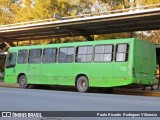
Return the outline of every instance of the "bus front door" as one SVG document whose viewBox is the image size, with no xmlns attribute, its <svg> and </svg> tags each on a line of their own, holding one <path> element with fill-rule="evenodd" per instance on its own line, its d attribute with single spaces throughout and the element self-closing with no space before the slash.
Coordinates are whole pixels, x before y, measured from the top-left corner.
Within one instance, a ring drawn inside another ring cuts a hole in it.
<svg viewBox="0 0 160 120">
<path fill-rule="evenodd" d="M 5 82 L 16 83 L 17 81 L 16 71 L 15 67 L 16 65 L 17 53 L 15 52 L 11 52 L 7 55 L 6 66 L 5 75 L 4 80 Z"/>
</svg>

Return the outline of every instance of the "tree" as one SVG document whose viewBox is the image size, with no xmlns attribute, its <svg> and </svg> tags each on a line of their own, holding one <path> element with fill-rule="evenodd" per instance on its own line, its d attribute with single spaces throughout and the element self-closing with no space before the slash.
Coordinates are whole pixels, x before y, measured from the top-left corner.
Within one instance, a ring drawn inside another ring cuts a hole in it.
<svg viewBox="0 0 160 120">
<path fill-rule="evenodd" d="M 78 0 L 0 0 L 0 16 L 1 14 L 0 20 L 0 24 L 6 24 L 22 22 L 36 20 L 41 20 L 45 19 L 52 18 L 54 13 L 57 13 L 62 15 L 63 16 L 72 16 L 81 14 L 101 12 L 106 12 L 112 10 L 122 9 L 125 8 L 130 8 L 132 4 L 135 8 L 138 5 L 144 5 L 159 4 L 160 0 L 136 0 L 132 3 L 128 0 Z M 106 39 L 130 37 L 130 33 L 113 33 L 115 34 L 100 35 L 96 36 L 95 34 L 95 39 Z M 151 32 L 150 33 L 150 38 L 144 34 L 137 34 L 136 37 L 140 36 L 141 38 L 142 36 L 151 40 L 158 41 L 153 37 L 156 36 L 159 40 L 159 35 L 160 31 L 153 31 Z M 60 39 L 58 40 L 62 42 L 70 41 L 74 41 L 74 39 L 78 40 L 78 37 L 74 37 L 76 38 L 66 38 L 66 41 L 64 38 Z M 54 42 L 57 40 L 51 39 L 50 38 L 50 42 Z M 35 44 L 40 43 L 42 42 L 33 42 Z M 79 38 L 82 39 L 80 36 Z"/>
<path fill-rule="evenodd" d="M 7 24 L 11 23 L 11 19 L 13 15 L 11 10 L 12 6 L 12 2 L 9 0 L 0 0 L 0 17 L 1 15 L 0 19 L 0 23 L 1 25 L 6 24 Z"/>
<path fill-rule="evenodd" d="M 15 7 L 14 11 L 14 15 L 13 22 L 21 22 L 34 20 L 38 20 L 43 19 L 52 18 L 55 12 L 56 13 L 61 14 L 63 16 L 67 16 L 72 15 L 71 12 L 69 13 L 68 11 L 71 11 L 73 6 L 74 8 L 75 6 L 76 5 L 69 3 L 69 0 L 34 0 L 34 3 L 33 0 L 24 0 L 21 2 L 14 2 L 16 7 Z"/>
<path fill-rule="evenodd" d="M 147 5 L 160 4 L 160 0 L 142 0 L 142 4 L 143 6 Z"/>
<path fill-rule="evenodd" d="M 150 41 L 155 43 L 156 44 L 160 44 L 160 30 L 153 30 L 155 31 L 151 31 Z"/>
</svg>

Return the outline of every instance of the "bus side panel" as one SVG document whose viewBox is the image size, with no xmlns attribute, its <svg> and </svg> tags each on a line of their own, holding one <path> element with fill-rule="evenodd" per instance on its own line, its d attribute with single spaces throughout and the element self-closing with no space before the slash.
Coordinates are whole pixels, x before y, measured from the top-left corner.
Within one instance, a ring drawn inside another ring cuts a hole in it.
<svg viewBox="0 0 160 120">
<path fill-rule="evenodd" d="M 84 74 L 88 77 L 89 81 L 89 86 L 94 87 L 107 87 L 107 79 L 111 79 L 113 76 L 113 64 L 111 62 L 105 63 L 99 62 L 101 63 L 96 62 L 98 63 L 75 63 L 74 71 L 75 77 L 80 74 Z"/>
<path fill-rule="evenodd" d="M 108 87 L 108 82 L 114 80 L 112 79 L 113 77 L 113 62 L 107 62 L 103 63 L 94 63 L 93 67 L 94 66 L 93 70 L 94 69 L 93 73 L 91 77 L 92 77 L 92 81 L 89 82 L 91 82 L 91 86 L 104 87 Z"/>
<path fill-rule="evenodd" d="M 27 75 L 28 82 L 32 84 L 41 84 L 42 83 L 41 74 L 41 64 L 28 64 L 27 69 L 28 73 L 27 71 L 28 74 Z"/>
<path fill-rule="evenodd" d="M 7 83 L 17 83 L 16 69 L 14 68 L 5 68 L 8 70 L 5 70 L 4 82 L 5 81 Z"/>
<path fill-rule="evenodd" d="M 54 67 L 55 71 L 54 70 L 55 74 L 55 80 L 56 78 L 57 85 L 74 85 L 75 81 L 74 83 L 73 69 L 74 65 L 73 63 L 57 63 L 57 65 L 56 63 Z"/>
<path fill-rule="evenodd" d="M 73 72 L 73 68 L 74 64 L 72 63 L 52 63 L 48 64 L 43 64 L 42 66 L 42 70 L 41 75 L 42 73 L 43 82 L 42 82 L 43 84 L 58 85 L 71 85 L 73 86 L 75 82 L 74 79 Z"/>
<path fill-rule="evenodd" d="M 32 83 L 32 80 L 29 80 L 28 76 L 26 75 L 28 75 L 28 69 L 27 71 L 28 67 L 28 64 L 17 64 L 16 67 L 17 80 L 17 84 L 19 82 L 18 79 L 18 75 L 23 74 L 25 74 L 27 77 L 27 82 L 30 83 Z"/>
<path fill-rule="evenodd" d="M 55 76 L 55 72 L 56 68 L 55 70 L 55 64 L 44 64 L 46 63 L 42 64 L 41 74 L 42 76 L 42 84 L 57 84 L 57 82 Z"/>
</svg>

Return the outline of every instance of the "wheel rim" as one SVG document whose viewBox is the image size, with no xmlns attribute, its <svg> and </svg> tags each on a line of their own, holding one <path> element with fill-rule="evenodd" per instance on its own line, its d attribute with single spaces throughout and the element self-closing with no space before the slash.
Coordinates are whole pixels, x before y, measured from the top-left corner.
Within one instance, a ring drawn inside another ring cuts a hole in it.
<svg viewBox="0 0 160 120">
<path fill-rule="evenodd" d="M 79 89 L 85 89 L 86 88 L 86 84 L 85 80 L 82 80 L 80 83 L 79 87 L 81 88 Z"/>
<path fill-rule="evenodd" d="M 26 79 L 25 78 L 21 78 L 20 83 L 21 81 L 21 85 L 25 85 L 26 83 Z"/>
</svg>

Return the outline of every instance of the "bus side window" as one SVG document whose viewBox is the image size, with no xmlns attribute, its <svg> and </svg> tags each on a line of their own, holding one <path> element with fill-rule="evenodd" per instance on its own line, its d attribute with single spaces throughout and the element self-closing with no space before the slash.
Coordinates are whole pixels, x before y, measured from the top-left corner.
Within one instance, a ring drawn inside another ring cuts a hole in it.
<svg viewBox="0 0 160 120">
<path fill-rule="evenodd" d="M 55 63 L 56 62 L 57 52 L 57 48 L 45 48 L 43 52 L 43 57 L 42 62 L 45 63 Z"/>
<path fill-rule="evenodd" d="M 15 67 L 16 63 L 16 59 L 17 55 L 14 51 L 14 53 L 9 53 L 7 56 L 6 64 L 6 68 L 11 68 Z"/>
<path fill-rule="evenodd" d="M 63 47 L 59 49 L 58 60 L 59 63 L 72 63 L 74 60 L 74 56 L 75 50 L 74 52 L 74 47 L 67 47 L 65 48 Z"/>
<path fill-rule="evenodd" d="M 113 52 L 114 48 L 113 50 L 113 45 L 97 45 L 96 47 L 95 45 L 95 50 L 94 61 L 97 62 L 111 62 L 113 59 Z"/>
<path fill-rule="evenodd" d="M 31 49 L 29 52 L 29 58 L 28 63 L 41 63 L 41 57 L 42 49 Z"/>
<path fill-rule="evenodd" d="M 129 45 L 127 44 L 120 44 L 116 45 L 116 56 L 115 61 L 119 62 L 123 62 L 128 60 L 128 59 Z"/>
<path fill-rule="evenodd" d="M 80 46 L 82 47 L 77 47 L 76 54 L 77 52 L 76 58 L 76 62 L 80 63 L 87 62 L 92 62 L 93 56 L 93 46 Z"/>
<path fill-rule="evenodd" d="M 28 54 L 28 50 L 19 50 L 18 53 L 18 58 L 17 63 L 21 64 L 25 64 L 27 61 Z"/>
</svg>

